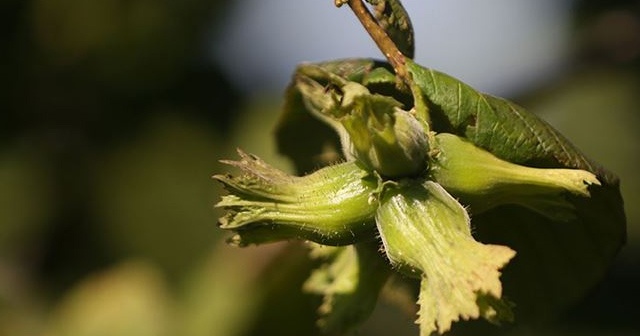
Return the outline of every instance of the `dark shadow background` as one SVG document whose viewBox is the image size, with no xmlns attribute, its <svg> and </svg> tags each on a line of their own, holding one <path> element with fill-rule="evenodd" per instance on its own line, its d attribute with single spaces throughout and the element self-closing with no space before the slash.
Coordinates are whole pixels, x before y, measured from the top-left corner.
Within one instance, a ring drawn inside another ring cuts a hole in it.
<svg viewBox="0 0 640 336">
<path fill-rule="evenodd" d="M 234 147 L 250 148 L 266 160 L 284 168 L 288 165 L 270 146 L 271 132 L 281 102 L 279 96 L 249 96 L 238 90 L 206 53 L 213 34 L 219 34 L 228 1 L 200 0 L 177 1 L 163 0 L 5 0 L 0 3 L 0 335 L 313 335 L 313 313 L 319 299 L 299 294 L 310 265 L 301 246 L 280 244 L 240 250 L 228 247 L 215 224 L 220 213 L 211 207 L 222 191 L 208 178 L 223 169 L 216 160 L 234 156 Z M 580 1 L 575 4 L 571 68 L 548 85 L 512 98 L 550 121 L 586 152 L 620 175 L 629 223 L 629 241 L 607 278 L 591 295 L 551 326 L 513 331 L 519 335 L 634 335 L 640 332 L 637 303 L 640 298 L 640 208 L 640 179 L 637 175 L 640 108 L 640 1 Z M 363 330 L 362 335 L 416 334 L 412 319 L 383 302 Z"/>
</svg>

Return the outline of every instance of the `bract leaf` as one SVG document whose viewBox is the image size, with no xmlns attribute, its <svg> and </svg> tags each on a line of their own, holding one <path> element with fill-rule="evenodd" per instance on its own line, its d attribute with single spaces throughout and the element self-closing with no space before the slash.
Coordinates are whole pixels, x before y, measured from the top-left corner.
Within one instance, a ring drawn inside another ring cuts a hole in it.
<svg viewBox="0 0 640 336">
<path fill-rule="evenodd" d="M 509 305 L 501 300 L 502 294 L 502 286 L 500 280 L 500 270 L 516 253 L 507 246 L 495 245 L 487 245 L 477 242 L 471 235 L 470 220 L 465 209 L 439 185 L 431 181 L 422 182 L 411 180 L 383 192 L 381 203 L 376 215 L 376 222 L 387 254 L 392 264 L 407 274 L 421 277 L 421 282 L 418 302 L 420 306 L 418 322 L 422 335 L 429 335 L 436 330 L 440 333 L 448 331 L 451 327 L 452 323 L 461 319 L 467 320 L 482 317 L 492 321 L 511 318 Z"/>
<path fill-rule="evenodd" d="M 307 292 L 323 295 L 323 302 L 318 311 L 319 315 L 318 326 L 327 334 L 343 335 L 353 331 L 369 317 L 376 304 L 378 296 L 391 271 L 386 261 L 379 252 L 376 240 L 342 247 L 332 247 L 316 245 L 312 251 L 312 256 L 324 260 L 323 264 L 311 274 L 310 278 L 306 281 L 303 288 Z"/>
<path fill-rule="evenodd" d="M 318 76 L 313 76 L 318 86 L 312 94 L 299 83 L 300 74 L 306 67 L 316 67 L 350 81 L 366 84 L 367 88 L 374 87 L 378 90 L 390 95 L 395 86 L 395 77 L 389 72 L 390 67 L 385 63 L 378 63 L 370 59 L 348 59 L 314 64 L 303 64 L 298 67 L 285 93 L 284 106 L 275 130 L 276 141 L 279 152 L 292 160 L 298 173 L 306 173 L 325 165 L 336 161 L 342 157 L 341 143 L 339 135 L 335 132 L 334 128 L 318 118 L 321 114 L 318 106 L 312 102 L 317 101 L 316 97 L 325 95 L 324 88 L 330 85 L 329 79 Z"/>
<path fill-rule="evenodd" d="M 562 221 L 574 218 L 575 207 L 566 198 L 567 194 L 589 198 L 589 185 L 601 185 L 594 174 L 584 170 L 560 168 L 535 168 L 523 166 L 502 160 L 464 139 L 450 133 L 441 133 L 435 136 L 438 153 L 432 156 L 430 175 L 431 179 L 443 186 L 446 190 L 469 206 L 471 211 L 479 213 L 503 204 L 517 204 L 542 214 L 553 220 Z"/>
<path fill-rule="evenodd" d="M 360 235 L 369 236 L 373 228 L 372 218 L 375 211 L 375 205 L 370 202 L 370 195 L 377 190 L 378 179 L 360 168 L 352 161 L 323 168 L 302 177 L 292 176 L 278 170 L 256 157 L 245 153 L 239 150 L 240 161 L 221 161 L 227 164 L 241 169 L 242 174 L 238 176 L 226 175 L 216 175 L 212 177 L 223 185 L 229 192 L 215 205 L 228 211 L 219 221 L 221 228 L 231 230 L 238 234 L 231 241 L 239 245 L 257 244 L 286 239 L 305 239 L 329 245 L 339 245 L 350 244 L 357 240 Z"/>
</svg>

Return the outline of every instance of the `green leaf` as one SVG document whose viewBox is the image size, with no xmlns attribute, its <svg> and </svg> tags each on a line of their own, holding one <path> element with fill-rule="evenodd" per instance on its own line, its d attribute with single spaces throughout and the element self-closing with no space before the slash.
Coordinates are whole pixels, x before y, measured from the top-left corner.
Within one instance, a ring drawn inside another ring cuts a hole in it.
<svg viewBox="0 0 640 336">
<path fill-rule="evenodd" d="M 553 317 L 584 296 L 602 277 L 625 240 L 626 232 L 626 220 L 617 177 L 587 157 L 549 124 L 516 104 L 479 92 L 450 76 L 408 61 L 407 66 L 427 102 L 431 119 L 431 130 L 437 133 L 453 133 L 468 140 L 505 161 L 538 168 L 569 168 L 586 170 L 596 175 L 602 186 L 589 186 L 590 197 L 563 196 L 576 212 L 574 218 L 568 221 L 551 219 L 518 205 L 504 205 L 482 213 L 472 213 L 474 233 L 480 240 L 512 247 L 519 254 L 506 270 L 503 279 L 506 294 L 518 305 L 516 311 L 518 321 L 538 319 L 545 316 Z M 289 88 L 285 110 L 276 133 L 280 151 L 300 167 L 310 160 L 307 154 L 318 155 L 323 148 L 332 147 L 335 154 L 340 152 L 339 139 L 326 124 L 313 116 L 313 109 L 294 81 Z M 388 64 L 368 59 L 351 59 L 322 63 L 315 65 L 344 78 L 365 85 L 370 92 L 390 96 L 404 104 L 403 109 L 410 110 L 413 104 L 410 93 L 396 89 L 395 79 Z M 332 145 L 311 147 L 309 153 L 303 150 L 308 142 Z M 324 87 L 328 87 L 328 80 L 315 79 Z M 304 127 L 298 127 L 297 120 L 305 120 Z M 299 151 L 291 150 L 296 145 Z"/>
<path fill-rule="evenodd" d="M 425 97 L 430 103 L 430 113 L 435 131 L 452 133 L 465 137 L 476 145 L 485 149 L 502 159 L 514 163 L 543 168 L 573 168 L 587 170 L 597 175 L 605 183 L 617 186 L 618 180 L 616 176 L 585 156 L 577 148 L 545 121 L 521 107 L 507 100 L 478 92 L 468 85 L 450 76 L 432 69 L 425 68 L 409 60 L 407 66 L 415 83 L 419 86 Z"/>
</svg>

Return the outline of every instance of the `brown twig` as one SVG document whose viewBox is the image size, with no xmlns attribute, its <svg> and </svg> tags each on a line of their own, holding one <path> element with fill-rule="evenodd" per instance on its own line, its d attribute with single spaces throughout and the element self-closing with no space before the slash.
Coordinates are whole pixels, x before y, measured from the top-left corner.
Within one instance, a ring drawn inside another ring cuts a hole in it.
<svg viewBox="0 0 640 336">
<path fill-rule="evenodd" d="M 351 9 L 379 48 L 387 59 L 402 82 L 409 86 L 411 85 L 409 76 L 405 64 L 405 57 L 399 50 L 395 44 L 373 16 L 365 5 L 362 0 L 348 0 L 348 4 Z"/>
</svg>

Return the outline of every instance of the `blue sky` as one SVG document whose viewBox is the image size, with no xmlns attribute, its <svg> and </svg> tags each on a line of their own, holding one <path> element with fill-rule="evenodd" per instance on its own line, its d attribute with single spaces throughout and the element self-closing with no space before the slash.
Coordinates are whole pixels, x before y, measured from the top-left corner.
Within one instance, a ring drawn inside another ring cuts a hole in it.
<svg viewBox="0 0 640 336">
<path fill-rule="evenodd" d="M 480 90 L 498 95 L 513 95 L 540 84 L 563 69 L 570 46 L 570 30 L 571 0 L 404 0 L 404 4 L 411 16 L 415 28 L 417 61 L 423 65 L 441 70 L 459 78 Z M 222 25 L 212 43 L 211 56 L 220 63 L 241 88 L 250 92 L 279 92 L 286 84 L 296 64 L 306 61 L 317 61 L 348 57 L 383 57 L 346 7 L 337 9 L 331 0 L 236 0 Z"/>
</svg>

